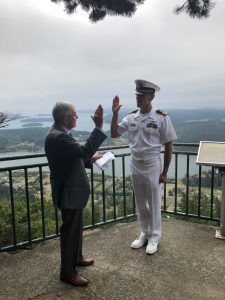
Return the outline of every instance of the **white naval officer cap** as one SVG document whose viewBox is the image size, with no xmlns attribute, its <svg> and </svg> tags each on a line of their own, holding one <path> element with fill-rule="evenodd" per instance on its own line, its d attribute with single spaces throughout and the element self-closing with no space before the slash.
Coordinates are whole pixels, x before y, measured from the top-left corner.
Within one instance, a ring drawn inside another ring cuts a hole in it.
<svg viewBox="0 0 225 300">
<path fill-rule="evenodd" d="M 161 89 L 155 84 L 145 80 L 138 79 L 136 80 L 135 81 L 136 87 L 135 94 L 138 95 L 152 93 L 157 92 Z"/>
</svg>

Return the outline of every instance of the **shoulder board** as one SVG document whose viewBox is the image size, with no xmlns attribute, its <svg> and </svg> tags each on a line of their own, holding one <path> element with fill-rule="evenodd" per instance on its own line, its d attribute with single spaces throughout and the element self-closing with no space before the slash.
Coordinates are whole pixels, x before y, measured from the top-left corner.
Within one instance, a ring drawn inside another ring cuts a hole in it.
<svg viewBox="0 0 225 300">
<path fill-rule="evenodd" d="M 138 112 L 138 108 L 137 110 L 132 111 L 127 114 L 130 114 Z"/>
<path fill-rule="evenodd" d="M 169 113 L 165 111 L 157 110 L 156 109 L 156 113 L 160 114 L 164 116 L 167 116 Z"/>
</svg>

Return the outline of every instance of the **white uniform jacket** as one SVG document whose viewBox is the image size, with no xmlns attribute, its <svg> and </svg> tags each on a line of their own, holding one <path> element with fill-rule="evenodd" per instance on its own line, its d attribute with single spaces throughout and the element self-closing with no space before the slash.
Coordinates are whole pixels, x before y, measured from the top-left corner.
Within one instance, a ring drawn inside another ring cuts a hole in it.
<svg viewBox="0 0 225 300">
<path fill-rule="evenodd" d="M 160 154 L 161 146 L 166 143 L 170 142 L 176 139 L 177 137 L 171 121 L 168 115 L 165 116 L 160 113 L 157 113 L 153 106 L 151 110 L 148 114 L 142 115 L 140 114 L 140 110 L 138 110 L 128 114 L 122 121 L 119 125 L 117 130 L 120 135 L 127 131 L 128 132 L 129 144 L 132 156 L 137 159 L 147 159 L 151 158 Z"/>
</svg>

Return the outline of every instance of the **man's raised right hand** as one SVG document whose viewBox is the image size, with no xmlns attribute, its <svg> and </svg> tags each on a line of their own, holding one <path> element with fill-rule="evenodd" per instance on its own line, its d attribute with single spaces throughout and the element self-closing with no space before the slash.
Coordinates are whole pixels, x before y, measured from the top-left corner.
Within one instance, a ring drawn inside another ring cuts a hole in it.
<svg viewBox="0 0 225 300">
<path fill-rule="evenodd" d="M 113 100 L 112 108 L 112 112 L 114 113 L 118 113 L 122 105 L 120 105 L 120 100 L 118 96 L 116 95 Z"/>
<path fill-rule="evenodd" d="M 99 105 L 96 110 L 94 114 L 94 115 L 91 116 L 92 119 L 95 124 L 95 125 L 97 128 L 102 129 L 103 123 L 103 107 L 100 105 Z"/>
</svg>

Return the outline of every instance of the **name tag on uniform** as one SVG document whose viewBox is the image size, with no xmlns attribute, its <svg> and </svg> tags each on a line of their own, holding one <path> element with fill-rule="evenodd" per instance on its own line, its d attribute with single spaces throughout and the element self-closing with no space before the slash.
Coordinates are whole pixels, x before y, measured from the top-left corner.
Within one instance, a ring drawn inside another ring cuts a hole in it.
<svg viewBox="0 0 225 300">
<path fill-rule="evenodd" d="M 147 124 L 146 127 L 149 128 L 157 128 L 158 127 L 157 124 L 153 123 L 151 123 L 151 122 Z"/>
<path fill-rule="evenodd" d="M 129 131 L 132 132 L 136 132 L 138 129 L 137 123 L 130 123 L 129 126 Z"/>
</svg>

